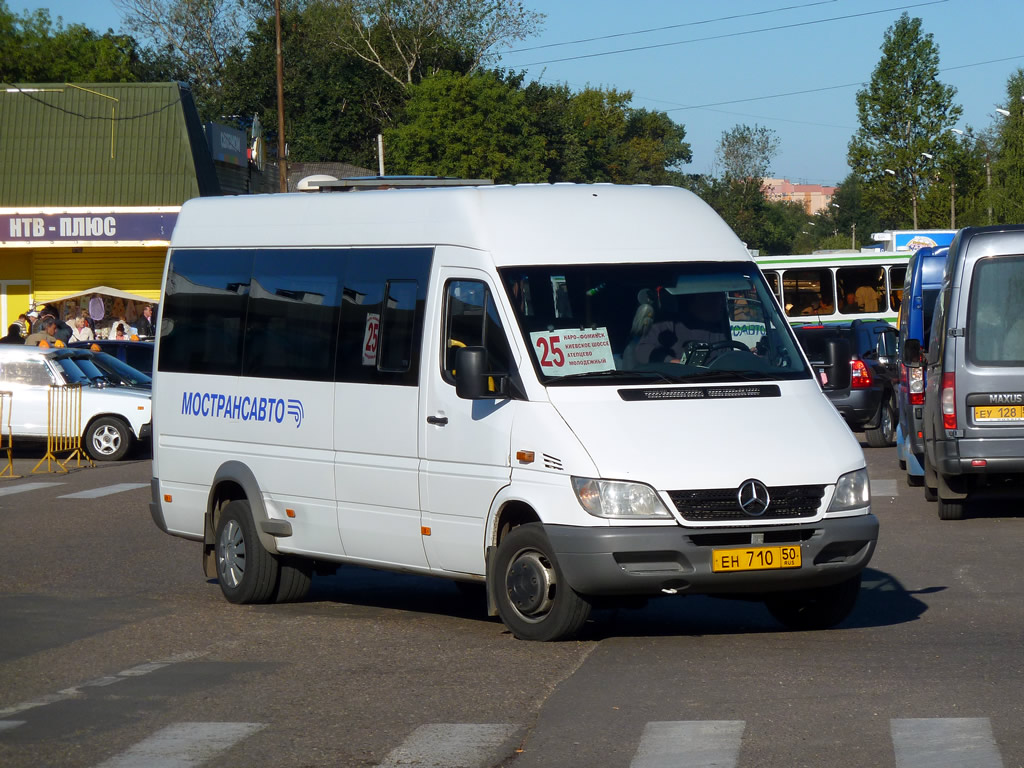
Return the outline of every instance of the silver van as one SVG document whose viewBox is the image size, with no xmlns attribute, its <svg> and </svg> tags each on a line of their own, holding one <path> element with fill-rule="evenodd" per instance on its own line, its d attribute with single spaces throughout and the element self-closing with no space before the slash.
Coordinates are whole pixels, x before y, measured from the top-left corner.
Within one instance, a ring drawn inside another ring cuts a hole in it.
<svg viewBox="0 0 1024 768">
<path fill-rule="evenodd" d="M 927 380 L 924 412 L 925 476 L 926 497 L 937 500 L 940 519 L 961 519 L 965 503 L 978 493 L 1024 496 L 1024 224 L 965 228 L 958 233 L 949 249 L 941 290 L 934 310 L 930 342 L 925 358 Z M 908 341 L 904 350 L 904 362 L 913 359 L 913 345 Z"/>
</svg>

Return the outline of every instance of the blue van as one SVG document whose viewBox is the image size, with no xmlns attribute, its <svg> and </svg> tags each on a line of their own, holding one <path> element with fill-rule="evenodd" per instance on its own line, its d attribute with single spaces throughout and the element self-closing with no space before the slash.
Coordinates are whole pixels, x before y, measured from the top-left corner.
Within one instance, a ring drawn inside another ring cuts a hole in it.
<svg viewBox="0 0 1024 768">
<path fill-rule="evenodd" d="M 899 320 L 899 346 L 902 351 L 907 338 L 920 341 L 923 356 L 928 345 L 935 302 L 941 290 L 944 267 L 949 247 L 921 247 L 908 262 Z M 898 392 L 899 424 L 897 430 L 897 452 L 901 468 L 906 468 L 908 486 L 922 486 L 924 481 L 923 459 L 924 451 L 923 426 L 923 413 L 925 386 L 925 371 L 923 367 L 909 368 L 901 362 Z"/>
</svg>

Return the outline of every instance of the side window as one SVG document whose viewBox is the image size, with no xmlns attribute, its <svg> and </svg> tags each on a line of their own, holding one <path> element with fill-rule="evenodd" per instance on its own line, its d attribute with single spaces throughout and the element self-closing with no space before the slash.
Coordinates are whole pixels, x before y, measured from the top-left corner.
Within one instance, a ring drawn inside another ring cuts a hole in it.
<svg viewBox="0 0 1024 768">
<path fill-rule="evenodd" d="M 934 306 L 930 335 L 930 341 L 927 347 L 927 365 L 934 365 L 941 361 L 944 350 L 944 322 L 947 303 L 949 299 L 950 288 L 945 288 L 939 295 Z"/>
<path fill-rule="evenodd" d="M 343 282 L 335 380 L 340 382 L 371 383 L 413 386 L 417 385 L 426 293 L 432 255 L 431 249 L 357 249 L 350 251 Z"/>
<path fill-rule="evenodd" d="M 892 311 L 899 311 L 903 298 L 905 281 L 907 270 L 907 266 L 894 266 L 889 268 L 890 299 L 889 306 Z"/>
<path fill-rule="evenodd" d="M 0 382 L 7 384 L 17 384 L 35 386 L 47 386 L 54 383 L 48 370 L 42 360 L 25 360 L 21 361 L 12 361 L 4 363 L 0 367 Z"/>
<path fill-rule="evenodd" d="M 161 337 L 159 368 L 165 371 L 239 376 L 242 370 L 243 329 L 252 272 L 253 251 L 187 250 L 173 252 L 168 273 L 160 331 Z"/>
<path fill-rule="evenodd" d="M 340 279 L 345 263 L 345 252 L 336 250 L 267 250 L 256 253 L 246 323 L 243 375 L 253 377 L 286 378 L 314 381 L 332 381 L 334 376 L 334 360 L 340 301 Z"/>
<path fill-rule="evenodd" d="M 779 272 L 773 271 L 766 271 L 763 273 L 776 298 L 781 302 L 782 298 L 781 287 Z"/>
<path fill-rule="evenodd" d="M 442 373 L 446 381 L 454 384 L 455 360 L 458 348 L 482 345 L 487 351 L 489 373 L 504 373 L 510 370 L 511 355 L 506 336 L 496 309 L 493 297 L 487 285 L 481 281 L 454 280 L 447 283 L 445 290 L 445 318 L 443 338 L 443 353 L 444 369 Z"/>
<path fill-rule="evenodd" d="M 978 365 L 994 365 L 1019 366 L 1024 363 L 1024 256 L 986 257 L 977 261 L 972 274 L 967 316 L 967 353 L 970 360 Z"/>
<path fill-rule="evenodd" d="M 834 312 L 834 286 L 832 271 L 826 268 L 787 269 L 783 277 L 783 291 L 786 314 L 791 317 L 800 316 L 811 316 L 831 314 Z"/>
<path fill-rule="evenodd" d="M 840 312 L 845 314 L 870 313 L 885 311 L 888 305 L 887 300 L 884 267 L 840 267 L 837 271 L 837 281 L 839 290 Z"/>
</svg>

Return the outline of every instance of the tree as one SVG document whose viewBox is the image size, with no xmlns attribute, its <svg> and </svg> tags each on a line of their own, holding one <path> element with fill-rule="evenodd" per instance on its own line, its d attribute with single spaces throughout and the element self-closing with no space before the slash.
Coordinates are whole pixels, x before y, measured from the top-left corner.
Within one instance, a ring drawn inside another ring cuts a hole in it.
<svg viewBox="0 0 1024 768">
<path fill-rule="evenodd" d="M 939 53 L 931 34 L 923 33 L 921 19 L 904 14 L 886 31 L 881 49 L 882 55 L 867 87 L 856 93 L 859 127 L 848 145 L 848 164 L 865 181 L 865 201 L 879 213 L 883 225 L 891 228 L 918 227 L 917 203 L 932 182 L 922 174 L 922 160 L 926 154 L 941 158 L 952 150 L 951 131 L 963 109 L 953 102 L 957 90 L 938 81 Z"/>
<path fill-rule="evenodd" d="M 1019 69 L 1008 79 L 1006 110 L 1010 113 L 1002 119 L 996 130 L 995 140 L 997 155 L 992 165 L 993 184 L 995 193 L 993 203 L 996 223 L 1007 223 L 1024 221 L 1024 69 Z"/>
<path fill-rule="evenodd" d="M 490 178 L 499 183 L 540 182 L 547 180 L 544 139 L 537 131 L 525 96 L 515 80 L 508 82 L 494 72 L 479 72 L 468 75 L 449 72 L 440 72 L 408 87 L 409 97 L 400 120 L 385 132 L 385 155 L 391 173 L 422 175 L 445 175 L 466 178 Z"/>
<path fill-rule="evenodd" d="M 11 12 L 6 3 L 0 0 L 0 79 L 7 83 L 24 82 L 125 82 L 139 80 L 140 47 L 132 37 L 111 32 L 101 35 L 80 24 L 64 26 L 59 19 L 54 27 L 47 9 L 40 9 L 17 16 Z"/>
<path fill-rule="evenodd" d="M 430 73 L 430 60 L 450 59 L 448 68 L 466 74 L 478 68 L 495 47 L 527 38 L 539 29 L 544 15 L 527 10 L 519 0 L 313 0 L 322 12 L 322 18 L 335 37 L 335 45 L 373 65 L 401 85 L 412 84 Z M 450 66 L 461 59 L 462 67 Z"/>
<path fill-rule="evenodd" d="M 144 39 L 152 41 L 160 56 L 173 62 L 186 76 L 201 114 L 205 118 L 211 119 L 220 116 L 224 69 L 229 53 L 234 48 L 244 47 L 247 33 L 252 27 L 255 18 L 247 13 L 244 0 L 112 0 L 124 15 L 125 26 Z M 262 8 L 262 18 L 267 16 L 266 4 L 251 4 L 254 14 Z"/>
<path fill-rule="evenodd" d="M 778 151 L 779 141 L 774 131 L 768 128 L 756 125 L 752 128 L 744 124 L 739 124 L 723 133 L 716 150 L 717 161 L 722 166 L 724 178 L 732 180 L 746 180 L 760 184 L 770 173 L 771 163 Z"/>
</svg>

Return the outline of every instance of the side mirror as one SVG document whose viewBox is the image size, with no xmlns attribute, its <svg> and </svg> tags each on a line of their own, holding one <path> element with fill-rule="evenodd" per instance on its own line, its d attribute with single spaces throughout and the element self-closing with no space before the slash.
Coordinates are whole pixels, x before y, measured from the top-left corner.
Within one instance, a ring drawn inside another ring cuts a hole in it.
<svg viewBox="0 0 1024 768">
<path fill-rule="evenodd" d="M 902 362 L 909 368 L 916 368 L 922 366 L 921 349 L 921 345 L 919 340 L 912 338 L 907 338 L 904 342 L 902 352 Z"/>
<path fill-rule="evenodd" d="M 495 374 L 487 374 L 487 353 L 484 347 L 465 347 L 457 349 L 455 361 L 456 394 L 459 398 L 471 400 L 496 399 L 507 397 L 505 393 L 507 377 Z"/>
<path fill-rule="evenodd" d="M 826 353 L 825 357 L 827 380 L 830 387 L 834 389 L 848 389 L 851 384 L 851 347 L 848 341 L 844 339 L 829 339 L 826 343 Z"/>
</svg>

